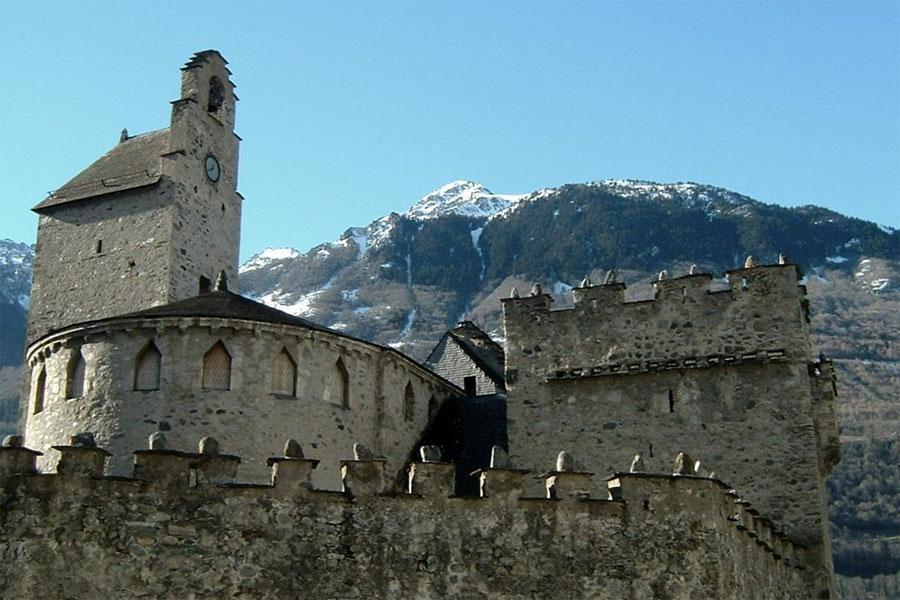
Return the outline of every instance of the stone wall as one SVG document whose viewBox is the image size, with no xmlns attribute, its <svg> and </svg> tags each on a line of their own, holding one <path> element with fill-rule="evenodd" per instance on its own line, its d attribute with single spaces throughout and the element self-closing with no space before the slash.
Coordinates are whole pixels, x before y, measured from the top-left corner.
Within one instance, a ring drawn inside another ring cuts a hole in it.
<svg viewBox="0 0 900 600">
<path fill-rule="evenodd" d="M 659 469 L 658 459 L 682 450 L 703 459 L 703 468 L 747 491 L 747 497 L 797 540 L 815 548 L 821 571 L 821 585 L 826 592 L 831 585 L 824 476 L 836 459 L 824 460 L 823 432 L 834 430 L 833 411 L 829 414 L 810 375 L 812 365 L 803 294 L 798 291 L 795 267 L 786 264 L 732 271 L 730 290 L 709 292 L 711 276 L 695 275 L 658 282 L 656 300 L 623 303 L 624 285 L 616 284 L 576 289 L 574 309 L 549 311 L 549 295 L 504 300 L 510 456 L 519 467 L 536 468 L 558 446 L 581 448 L 585 470 L 606 472 L 640 454 L 650 469 Z"/>
<path fill-rule="evenodd" d="M 93 327 L 75 327 L 47 337 L 31 348 L 28 357 L 32 383 L 44 365 L 47 381 L 43 411 L 34 413 L 34 393 L 29 396 L 25 435 L 28 444 L 46 453 L 78 430 L 93 430 L 99 442 L 112 451 L 111 474 L 125 474 L 130 468 L 132 448 L 142 445 L 148 434 L 164 430 L 174 448 L 190 450 L 202 434 L 216 435 L 225 450 L 244 456 L 240 475 L 249 481 L 267 477 L 266 458 L 277 453 L 274 440 L 296 436 L 309 441 L 308 455 L 325 461 L 326 466 L 316 471 L 316 484 L 323 488 L 339 489 L 338 460 L 350 457 L 353 443 L 358 441 L 387 458 L 390 470 L 399 471 L 438 406 L 457 392 L 452 386 L 408 358 L 392 350 L 324 331 L 234 319 L 172 318 L 111 320 Z M 232 357 L 231 384 L 228 390 L 202 390 L 203 354 L 220 341 Z M 162 354 L 159 390 L 139 391 L 134 390 L 136 358 L 151 340 Z M 274 358 L 285 349 L 297 365 L 296 396 L 277 394 L 273 385 Z M 74 354 L 80 350 L 86 361 L 85 394 L 79 398 L 65 399 L 66 370 Z M 335 364 L 340 356 L 349 373 L 349 407 L 334 397 Z M 411 384 L 415 399 L 412 414 L 403 410 L 407 382 Z M 47 455 L 41 461 L 42 468 L 48 468 Z"/>
<path fill-rule="evenodd" d="M 0 449 L 0 480 L 5 516 L 0 525 L 0 596 L 13 598 L 289 598 L 578 598 L 772 600 L 811 597 L 804 549 L 791 543 L 718 481 L 703 478 L 623 474 L 609 481 L 610 491 L 596 500 L 574 492 L 587 476 L 579 473 L 554 472 L 557 499 L 521 498 L 523 472 L 496 468 L 481 473 L 485 498 L 452 498 L 453 466 L 442 463 L 412 464 L 411 494 L 383 495 L 383 462 L 343 462 L 345 492 L 320 492 L 307 488 L 313 460 L 275 458 L 274 486 L 232 484 L 234 458 L 153 450 L 136 453 L 134 478 L 101 478 L 103 450 L 69 445 L 53 451 L 62 453 L 57 475 L 29 475 L 31 452 L 23 448 Z"/>
<path fill-rule="evenodd" d="M 29 317 L 29 342 L 66 325 L 108 317 L 169 302 L 173 208 L 167 198 L 175 186 L 170 182 L 160 182 L 158 186 L 111 195 L 87 202 L 64 204 L 40 216 L 35 255 Z M 103 242 L 98 253 L 98 242 Z"/>
</svg>

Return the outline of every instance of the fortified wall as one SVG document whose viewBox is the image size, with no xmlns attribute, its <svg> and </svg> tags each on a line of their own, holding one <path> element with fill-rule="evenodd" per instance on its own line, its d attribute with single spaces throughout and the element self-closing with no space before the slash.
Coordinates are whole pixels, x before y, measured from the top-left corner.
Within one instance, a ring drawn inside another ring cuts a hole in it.
<svg viewBox="0 0 900 600">
<path fill-rule="evenodd" d="M 13 598 L 289 598 L 515 598 L 536 597 L 656 599 L 790 599 L 810 596 L 806 550 L 783 535 L 719 480 L 686 475 L 623 473 L 604 481 L 600 497 L 589 498 L 590 474 L 568 471 L 566 461 L 545 476 L 549 498 L 522 497 L 523 471 L 497 466 L 480 472 L 481 498 L 453 497 L 453 465 L 439 462 L 412 463 L 407 493 L 388 495 L 383 460 L 342 460 L 343 492 L 314 490 L 309 481 L 319 461 L 304 459 L 297 443 L 289 441 L 284 456 L 272 457 L 272 485 L 248 485 L 233 482 L 239 457 L 218 454 L 214 440 L 204 439 L 199 455 L 166 450 L 160 434 L 150 440 L 154 449 L 135 452 L 133 477 L 103 477 L 104 452 L 85 433 L 52 451 L 59 457 L 56 473 L 38 474 L 33 470 L 36 453 L 8 438 L 0 452 L 0 495 L 5 512 L 0 527 L 0 596 Z"/>
<path fill-rule="evenodd" d="M 695 274 L 657 281 L 655 299 L 625 303 L 625 285 L 614 281 L 573 290 L 574 308 L 550 311 L 551 297 L 536 290 L 533 296 L 503 300 L 508 400 L 508 431 L 511 455 L 516 464 L 533 467 L 557 445 L 580 448 L 586 471 L 609 472 L 640 453 L 650 470 L 660 470 L 661 463 L 680 450 L 705 458 L 702 468 L 746 491 L 747 497 L 799 542 L 813 547 L 821 569 L 822 597 L 831 587 L 831 567 L 824 478 L 840 457 L 833 406 L 833 375 L 829 363 L 811 359 L 805 291 L 798 283 L 796 266 L 784 264 L 757 267 L 748 261 L 749 268 L 727 272 L 729 287 L 716 291 L 710 274 Z"/>
</svg>

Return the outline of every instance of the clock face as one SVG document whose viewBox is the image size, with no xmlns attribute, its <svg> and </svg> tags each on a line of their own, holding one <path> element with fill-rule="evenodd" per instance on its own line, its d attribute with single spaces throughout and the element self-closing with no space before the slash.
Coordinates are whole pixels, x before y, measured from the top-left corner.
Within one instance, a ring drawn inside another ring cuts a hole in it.
<svg viewBox="0 0 900 600">
<path fill-rule="evenodd" d="M 218 182 L 220 175 L 220 167 L 217 159 L 212 155 L 207 155 L 205 162 L 205 172 L 208 179 L 213 182 Z"/>
</svg>

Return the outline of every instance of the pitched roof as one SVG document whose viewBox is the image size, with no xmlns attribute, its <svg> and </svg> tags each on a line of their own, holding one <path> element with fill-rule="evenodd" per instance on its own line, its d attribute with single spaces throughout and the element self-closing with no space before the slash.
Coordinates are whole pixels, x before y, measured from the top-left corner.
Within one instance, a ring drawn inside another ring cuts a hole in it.
<svg viewBox="0 0 900 600">
<path fill-rule="evenodd" d="M 326 328 L 304 319 L 279 310 L 228 291 L 213 291 L 180 301 L 114 317 L 112 319 L 171 317 L 198 317 L 229 318 L 298 326 L 321 331 L 331 331 Z"/>
<path fill-rule="evenodd" d="M 491 380 L 501 387 L 505 387 L 504 369 L 505 365 L 505 357 L 503 348 L 498 344 L 486 333 L 470 321 L 461 321 L 457 326 L 445 335 L 457 343 L 460 347 Z M 425 362 L 429 364 L 431 356 Z"/>
<path fill-rule="evenodd" d="M 159 181 L 161 168 L 161 155 L 169 150 L 169 129 L 163 129 L 129 138 L 119 143 L 104 155 L 33 208 L 37 212 L 74 201 L 116 192 L 152 185 Z"/>
</svg>

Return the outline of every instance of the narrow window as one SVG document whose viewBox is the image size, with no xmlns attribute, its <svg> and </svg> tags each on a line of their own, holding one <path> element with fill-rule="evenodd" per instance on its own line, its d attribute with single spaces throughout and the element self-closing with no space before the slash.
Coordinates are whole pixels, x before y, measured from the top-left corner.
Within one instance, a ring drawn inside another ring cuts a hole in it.
<svg viewBox="0 0 900 600">
<path fill-rule="evenodd" d="M 467 396 L 475 396 L 477 391 L 477 384 L 475 376 L 468 376 L 464 378 L 464 391 Z"/>
<path fill-rule="evenodd" d="M 338 358 L 334 365 L 332 377 L 330 400 L 346 408 L 350 408 L 349 373 L 342 358 Z"/>
<path fill-rule="evenodd" d="M 230 390 L 231 382 L 231 367 L 232 360 L 231 356 L 221 341 L 218 341 L 204 356 L 203 363 L 202 384 L 202 388 L 208 390 Z"/>
<path fill-rule="evenodd" d="M 649 456 L 650 457 L 652 458 L 654 454 L 653 453 L 653 446 L 652 442 L 648 442 L 648 446 Z"/>
<path fill-rule="evenodd" d="M 275 358 L 272 371 L 273 385 L 272 390 L 275 394 L 294 397 L 296 394 L 296 382 L 297 370 L 296 363 L 286 349 L 282 349 Z"/>
<path fill-rule="evenodd" d="M 438 408 L 438 401 L 434 396 L 430 396 L 428 404 L 428 417 L 429 421 L 433 420 L 437 412 Z"/>
<path fill-rule="evenodd" d="M 135 361 L 134 380 L 134 384 L 133 389 L 137 391 L 149 391 L 158 390 L 160 386 L 161 364 L 162 355 L 154 343 L 151 340 L 138 354 Z"/>
<path fill-rule="evenodd" d="M 744 291 L 748 290 L 749 285 L 748 280 L 746 277 L 742 277 L 741 280 L 741 290 Z"/>
<path fill-rule="evenodd" d="M 36 379 L 33 395 L 33 414 L 37 414 L 43 411 L 45 398 L 46 384 L 46 367 L 42 364 L 38 375 Z"/>
<path fill-rule="evenodd" d="M 668 392 L 668 409 L 669 413 L 674 413 L 675 405 L 676 402 L 673 390 L 669 389 Z"/>
<path fill-rule="evenodd" d="M 204 276 L 199 276 L 199 294 L 205 294 L 210 292 L 211 288 L 211 280 Z"/>
<path fill-rule="evenodd" d="M 85 374 L 86 366 L 85 361 L 80 349 L 79 349 L 70 360 L 67 371 L 66 395 L 66 399 L 71 399 L 78 398 L 84 395 L 85 383 Z"/>
<path fill-rule="evenodd" d="M 214 113 L 219 111 L 225 99 L 225 92 L 224 87 L 219 78 L 214 75 L 209 82 L 209 88 L 207 112 Z"/>
<path fill-rule="evenodd" d="M 103 252 L 103 243 L 102 239 L 98 240 L 97 239 L 95 250 L 96 254 L 99 254 Z"/>
<path fill-rule="evenodd" d="M 408 382 L 405 387 L 403 407 L 403 417 L 406 422 L 410 422 L 413 421 L 415 412 L 415 394 L 411 382 Z"/>
</svg>

